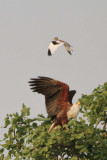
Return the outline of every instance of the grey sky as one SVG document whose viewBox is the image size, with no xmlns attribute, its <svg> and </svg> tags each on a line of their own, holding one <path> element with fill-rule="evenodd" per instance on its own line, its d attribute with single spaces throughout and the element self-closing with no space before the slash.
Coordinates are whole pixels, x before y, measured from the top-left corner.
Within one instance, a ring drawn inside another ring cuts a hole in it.
<svg viewBox="0 0 107 160">
<path fill-rule="evenodd" d="M 41 113 L 46 115 L 44 96 L 32 92 L 29 87 L 28 84 L 29 79 L 39 76 L 48 76 L 66 83 L 70 86 L 70 89 L 76 89 L 77 93 L 74 98 L 73 102 L 76 102 L 78 98 L 80 98 L 82 94 L 90 94 L 95 87 L 99 84 L 103 84 L 107 79 L 107 0 L 67 0 L 69 1 L 61 0 L 44 0 L 46 1 L 40 0 L 1 0 L 0 3 L 0 98 L 0 105 L 1 109 L 0 116 L 0 126 L 3 125 L 4 119 L 7 113 L 20 112 L 23 102 L 27 107 L 31 107 L 31 116 L 33 117 Z M 48 46 L 50 42 L 56 35 L 61 39 L 66 41 L 73 46 L 73 53 L 71 57 L 67 52 L 64 47 L 60 47 L 53 55 L 52 57 L 47 57 L 47 52 Z M 0 130 L 1 135 L 3 130 Z"/>
</svg>

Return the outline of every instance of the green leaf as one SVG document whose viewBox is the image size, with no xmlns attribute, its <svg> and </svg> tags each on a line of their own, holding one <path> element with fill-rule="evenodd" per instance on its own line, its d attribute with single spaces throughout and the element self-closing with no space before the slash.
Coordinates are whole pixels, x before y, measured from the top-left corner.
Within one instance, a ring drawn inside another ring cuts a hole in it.
<svg viewBox="0 0 107 160">
<path fill-rule="evenodd" d="M 0 160 L 4 160 L 4 155 L 3 153 L 0 157 Z"/>
<path fill-rule="evenodd" d="M 1 148 L 0 150 L 0 154 L 2 154 L 4 152 L 4 148 Z"/>
<path fill-rule="evenodd" d="M 5 120 L 5 129 L 10 123 L 9 117 L 6 117 Z"/>
<path fill-rule="evenodd" d="M 8 138 L 8 134 L 5 133 L 4 136 L 6 138 Z"/>
<path fill-rule="evenodd" d="M 22 116 L 29 116 L 30 114 L 30 108 L 28 108 L 23 104 L 21 112 Z"/>
<path fill-rule="evenodd" d="M 79 145 L 79 144 L 75 146 L 76 149 L 79 149 L 84 148 L 84 145 L 80 145 L 82 144 Z"/>
<path fill-rule="evenodd" d="M 70 159 L 73 160 L 78 160 L 77 156 L 74 156 Z"/>
<path fill-rule="evenodd" d="M 34 129 L 35 128 L 37 127 L 37 123 L 33 123 L 32 125 Z"/>
</svg>

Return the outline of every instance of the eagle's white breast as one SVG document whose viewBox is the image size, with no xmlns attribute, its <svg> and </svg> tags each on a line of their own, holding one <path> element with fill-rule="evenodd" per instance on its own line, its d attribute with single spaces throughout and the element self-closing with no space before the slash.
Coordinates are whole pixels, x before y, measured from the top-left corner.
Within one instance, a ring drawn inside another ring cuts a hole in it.
<svg viewBox="0 0 107 160">
<path fill-rule="evenodd" d="M 79 105 L 75 104 L 73 104 L 70 108 L 68 112 L 67 111 L 67 116 L 68 120 L 73 119 L 71 118 L 76 118 L 79 112 Z"/>
</svg>

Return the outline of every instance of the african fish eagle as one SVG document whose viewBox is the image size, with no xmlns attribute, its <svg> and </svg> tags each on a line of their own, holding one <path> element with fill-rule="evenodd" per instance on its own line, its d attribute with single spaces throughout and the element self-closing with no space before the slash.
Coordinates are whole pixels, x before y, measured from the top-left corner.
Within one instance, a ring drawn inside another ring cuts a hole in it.
<svg viewBox="0 0 107 160">
<path fill-rule="evenodd" d="M 31 78 L 31 81 L 30 79 L 29 84 L 33 92 L 37 92 L 44 95 L 45 97 L 46 109 L 48 114 L 54 121 L 49 130 L 49 132 L 50 132 L 55 129 L 56 126 L 59 125 L 64 126 L 62 125 L 67 124 L 68 120 L 73 119 L 71 118 L 76 118 L 79 112 L 79 108 L 80 102 L 75 103 L 77 104 L 72 104 L 72 99 L 76 92 L 75 90 L 70 90 L 69 92 L 69 86 L 66 84 L 62 82 L 55 80 L 51 78 L 45 77 L 40 77 L 36 78 Z"/>
</svg>

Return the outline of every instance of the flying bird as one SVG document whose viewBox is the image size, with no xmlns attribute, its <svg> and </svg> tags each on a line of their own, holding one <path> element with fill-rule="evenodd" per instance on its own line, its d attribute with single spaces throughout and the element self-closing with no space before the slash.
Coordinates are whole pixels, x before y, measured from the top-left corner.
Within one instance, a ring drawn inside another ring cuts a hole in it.
<svg viewBox="0 0 107 160">
<path fill-rule="evenodd" d="M 45 77 L 40 77 L 36 78 L 32 78 L 29 82 L 29 84 L 33 92 L 37 92 L 44 95 L 45 96 L 45 100 L 46 108 L 48 114 L 54 121 L 49 130 L 49 132 L 53 131 L 55 129 L 57 125 L 61 125 L 62 127 L 65 123 L 66 125 L 68 121 L 73 118 L 76 118 L 79 112 L 79 108 L 80 102 L 78 102 L 75 104 L 72 103 L 73 96 L 74 96 L 76 92 L 75 90 L 70 90 L 69 92 L 69 86 L 66 84 L 62 82 L 55 80 L 51 78 Z"/>
<path fill-rule="evenodd" d="M 48 55 L 51 56 L 56 50 L 56 49 L 62 45 L 64 45 L 65 48 L 70 55 L 71 55 L 71 53 L 73 50 L 71 48 L 70 44 L 69 44 L 66 42 L 62 40 L 59 40 L 58 37 L 55 37 L 53 41 L 50 42 L 48 49 Z"/>
</svg>

